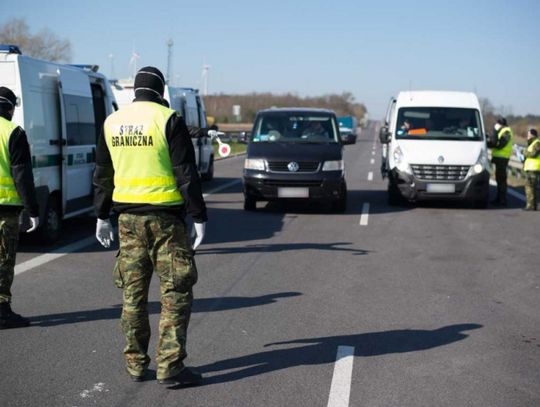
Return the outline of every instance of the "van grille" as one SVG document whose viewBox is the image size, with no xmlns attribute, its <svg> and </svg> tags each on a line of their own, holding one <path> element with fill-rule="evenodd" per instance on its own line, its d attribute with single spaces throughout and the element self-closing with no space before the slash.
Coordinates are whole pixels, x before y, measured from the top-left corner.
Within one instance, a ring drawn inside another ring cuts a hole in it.
<svg viewBox="0 0 540 407">
<path fill-rule="evenodd" d="M 317 172 L 319 168 L 320 162 L 302 161 L 295 161 L 299 166 L 297 173 L 310 173 Z M 289 173 L 288 164 L 294 161 L 292 160 L 290 161 L 268 161 L 268 167 L 270 172 L 282 172 Z"/>
<path fill-rule="evenodd" d="M 447 181 L 459 181 L 464 180 L 471 166 L 434 165 L 429 165 L 411 164 L 411 167 L 415 176 L 419 179 L 424 180 Z"/>
</svg>

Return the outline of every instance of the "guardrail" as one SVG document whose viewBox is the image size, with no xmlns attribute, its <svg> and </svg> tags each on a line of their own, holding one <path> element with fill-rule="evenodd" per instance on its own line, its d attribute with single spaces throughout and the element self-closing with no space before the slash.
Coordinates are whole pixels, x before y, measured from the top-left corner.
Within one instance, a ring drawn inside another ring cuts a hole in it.
<svg viewBox="0 0 540 407">
<path fill-rule="evenodd" d="M 249 138 L 251 133 L 250 132 L 240 131 L 221 131 L 219 132 L 224 134 L 219 136 L 222 142 L 229 143 L 234 142 L 246 144 Z"/>
</svg>

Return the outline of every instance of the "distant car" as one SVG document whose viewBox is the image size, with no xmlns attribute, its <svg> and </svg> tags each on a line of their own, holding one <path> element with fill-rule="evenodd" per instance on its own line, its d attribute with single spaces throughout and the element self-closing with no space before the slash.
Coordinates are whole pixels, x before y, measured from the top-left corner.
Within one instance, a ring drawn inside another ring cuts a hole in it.
<svg viewBox="0 0 540 407">
<path fill-rule="evenodd" d="M 340 137 L 343 144 L 355 144 L 357 139 L 356 131 L 352 129 L 347 127 L 339 127 Z"/>
<path fill-rule="evenodd" d="M 335 211 L 345 212 L 347 203 L 347 190 L 343 157 L 343 150 L 335 114 L 329 110 L 306 108 L 274 108 L 260 111 L 257 114 L 249 141 L 243 174 L 244 194 L 244 210 L 256 210 L 256 201 L 270 201 L 288 199 L 325 202 L 330 203 Z"/>
</svg>

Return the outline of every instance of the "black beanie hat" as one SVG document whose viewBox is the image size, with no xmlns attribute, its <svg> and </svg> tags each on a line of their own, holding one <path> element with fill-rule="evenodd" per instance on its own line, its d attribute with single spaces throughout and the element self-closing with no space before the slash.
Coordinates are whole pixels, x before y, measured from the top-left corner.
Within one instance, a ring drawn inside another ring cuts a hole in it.
<svg viewBox="0 0 540 407">
<path fill-rule="evenodd" d="M 538 137 L 538 133 L 536 129 L 535 128 L 531 128 L 529 131 L 534 137 Z"/>
<path fill-rule="evenodd" d="M 507 121 L 504 117 L 500 117 L 497 121 L 497 123 L 503 126 L 507 126 Z"/>
<path fill-rule="evenodd" d="M 148 91 L 152 93 L 157 93 L 160 98 L 164 96 L 165 81 L 164 77 L 160 70 L 151 66 L 140 68 L 135 77 L 134 85 L 136 97 L 138 90 L 143 91 Z"/>
<path fill-rule="evenodd" d="M 11 105 L 11 109 L 15 107 L 17 102 L 17 98 L 16 96 L 9 88 L 5 87 L 0 87 L 0 104 L 4 104 Z"/>
</svg>

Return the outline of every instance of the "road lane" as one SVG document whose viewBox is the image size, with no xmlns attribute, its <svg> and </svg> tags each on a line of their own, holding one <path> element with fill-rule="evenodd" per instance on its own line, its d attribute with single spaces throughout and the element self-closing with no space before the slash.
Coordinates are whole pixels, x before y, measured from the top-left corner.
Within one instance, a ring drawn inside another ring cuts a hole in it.
<svg viewBox="0 0 540 407">
<path fill-rule="evenodd" d="M 209 215 L 208 238 L 196 255 L 200 278 L 195 290 L 196 301 L 188 338 L 188 363 L 200 367 L 207 377 L 206 386 L 176 390 L 163 390 L 153 380 L 135 385 L 124 375 L 121 351 L 124 342 L 119 327 L 121 292 L 113 287 L 111 275 L 115 249 L 105 250 L 93 245 L 17 276 L 14 289 L 16 310 L 33 318 L 32 328 L 0 332 L 1 405 L 95 405 L 144 406 L 153 404 L 202 406 L 285 405 L 323 406 L 328 403 L 338 347 L 354 348 L 355 360 L 351 375 L 350 406 L 484 405 L 501 406 L 535 405 L 539 398 L 539 274 L 528 245 L 538 229 L 538 219 L 518 210 L 522 203 L 512 199 L 510 208 L 481 211 L 443 202 L 406 207 L 388 207 L 384 183 L 370 162 L 375 128 L 371 124 L 354 145 L 344 147 L 350 203 L 347 213 L 338 215 L 316 206 L 292 205 L 263 205 L 255 212 L 242 211 L 241 185 L 237 183 L 208 197 Z M 241 175 L 242 157 L 216 163 L 216 180 L 204 190 L 235 181 Z M 158 288 L 155 280 L 151 286 L 150 311 L 153 332 L 150 355 L 154 355 L 159 304 Z M 364 201 L 370 203 L 369 225 L 359 228 L 358 222 Z M 93 233 L 92 221 L 76 233 Z M 367 181 L 368 171 L 374 171 L 374 181 Z"/>
</svg>

